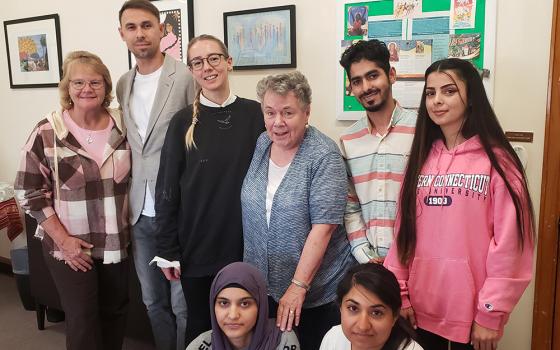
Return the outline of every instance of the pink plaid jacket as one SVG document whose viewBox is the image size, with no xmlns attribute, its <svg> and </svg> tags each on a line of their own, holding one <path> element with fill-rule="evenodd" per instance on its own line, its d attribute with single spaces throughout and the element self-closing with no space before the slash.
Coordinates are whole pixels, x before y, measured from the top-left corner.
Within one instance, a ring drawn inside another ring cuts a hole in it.
<svg viewBox="0 0 560 350">
<path fill-rule="evenodd" d="M 117 263 L 127 257 L 126 249 L 130 241 L 130 229 L 128 221 L 128 186 L 131 164 L 131 151 L 125 136 L 125 127 L 119 110 L 108 109 L 114 123 L 105 151 L 101 168 L 88 154 L 66 127 L 63 121 L 61 112 L 51 112 L 37 124 L 22 150 L 20 163 L 15 182 L 16 195 L 22 208 L 39 223 L 35 236 L 42 239 L 55 258 L 61 259 L 59 248 L 43 230 L 40 224 L 55 213 L 69 233 L 94 245 L 91 251 L 91 256 L 106 263 Z"/>
</svg>

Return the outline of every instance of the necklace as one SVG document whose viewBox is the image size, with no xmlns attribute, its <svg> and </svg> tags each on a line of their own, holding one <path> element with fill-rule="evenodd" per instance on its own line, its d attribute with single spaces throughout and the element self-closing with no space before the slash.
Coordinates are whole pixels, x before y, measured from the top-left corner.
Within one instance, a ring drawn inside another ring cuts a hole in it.
<svg viewBox="0 0 560 350">
<path fill-rule="evenodd" d="M 86 142 L 89 144 L 93 143 L 93 140 L 92 133 L 90 132 L 86 139 Z"/>
</svg>

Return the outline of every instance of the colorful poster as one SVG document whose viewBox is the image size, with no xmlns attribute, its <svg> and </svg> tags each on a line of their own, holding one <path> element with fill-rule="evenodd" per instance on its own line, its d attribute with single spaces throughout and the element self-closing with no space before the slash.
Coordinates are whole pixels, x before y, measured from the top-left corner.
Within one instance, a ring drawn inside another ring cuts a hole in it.
<svg viewBox="0 0 560 350">
<path fill-rule="evenodd" d="M 38 35 L 22 36 L 17 38 L 20 63 L 19 65 L 21 72 L 49 71 L 49 63 L 47 51 L 47 43 L 46 34 L 39 34 Z"/>
<path fill-rule="evenodd" d="M 164 10 L 160 11 L 160 17 L 165 19 L 163 20 L 164 27 L 164 35 L 160 42 L 160 51 L 169 55 L 179 61 L 183 61 L 184 55 L 182 50 L 183 46 L 181 9 L 171 9 L 169 10 Z"/>
<path fill-rule="evenodd" d="M 471 34 L 454 34 L 450 35 L 449 44 L 449 52 L 448 56 L 453 58 L 470 59 L 476 58 L 480 55 L 481 35 L 478 33 Z"/>
<path fill-rule="evenodd" d="M 389 50 L 390 56 L 390 63 L 396 70 L 398 77 L 405 78 L 410 78 L 423 77 L 426 70 L 432 62 L 432 40 L 426 39 L 421 40 L 401 40 L 387 41 L 385 42 Z"/>
<path fill-rule="evenodd" d="M 412 18 L 420 14 L 422 10 L 422 0 L 394 0 L 393 7 L 394 5 L 394 17 L 398 19 Z"/>
<path fill-rule="evenodd" d="M 368 6 L 352 6 L 348 8 L 347 31 L 347 36 L 366 36 L 368 29 Z"/>
<path fill-rule="evenodd" d="M 451 0 L 451 8 L 450 12 L 451 16 L 451 29 L 459 29 L 474 28 L 475 26 L 476 0 Z"/>
</svg>

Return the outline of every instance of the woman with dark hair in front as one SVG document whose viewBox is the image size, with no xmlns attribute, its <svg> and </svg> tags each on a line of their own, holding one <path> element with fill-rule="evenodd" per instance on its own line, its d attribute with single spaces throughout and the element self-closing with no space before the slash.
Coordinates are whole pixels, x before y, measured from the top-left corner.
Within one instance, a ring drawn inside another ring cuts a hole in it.
<svg viewBox="0 0 560 350">
<path fill-rule="evenodd" d="M 415 334 L 409 323 L 399 315 L 401 305 L 400 288 L 395 276 L 391 272 L 381 265 L 373 263 L 356 265 L 349 270 L 337 287 L 337 301 L 340 307 L 341 317 L 341 324 L 332 328 L 325 336 L 322 342 L 320 350 L 423 350 L 413 339 Z"/>
<path fill-rule="evenodd" d="M 188 46 L 188 66 L 200 89 L 196 96 L 193 104 L 178 112 L 171 121 L 163 145 L 156 189 L 157 252 L 160 258 L 159 264 L 168 280 L 181 280 L 187 304 L 188 316 L 186 335 L 187 344 L 200 334 L 211 328 L 209 298 L 210 286 L 214 277 L 219 270 L 230 263 L 243 260 L 243 238 L 240 196 L 241 186 L 250 163 L 257 139 L 264 129 L 262 113 L 257 102 L 236 96 L 231 92 L 228 75 L 232 68 L 232 60 L 224 44 L 218 39 L 210 35 L 201 35 L 191 40 Z"/>
<path fill-rule="evenodd" d="M 252 350 L 281 350 L 285 349 L 296 350 L 300 349 L 298 339 L 293 331 L 282 332 L 275 324 L 275 319 L 269 319 L 268 301 L 266 283 L 260 271 L 251 265 L 243 262 L 236 262 L 225 267 L 217 273 L 211 287 L 210 298 L 212 329 L 200 335 L 188 346 L 186 350 L 239 350 L 243 349 Z"/>
<path fill-rule="evenodd" d="M 447 349 L 450 341 L 452 349 L 496 349 L 509 315 L 530 281 L 532 274 L 534 220 L 533 211 L 523 167 L 512 147 L 507 140 L 486 95 L 481 78 L 471 62 L 455 59 L 445 59 L 432 64 L 427 71 L 411 153 L 402 188 L 395 242 L 390 250 L 384 265 L 394 272 L 400 282 L 403 298 L 402 314 L 418 327 L 418 341 L 424 348 L 432 350 Z"/>
</svg>

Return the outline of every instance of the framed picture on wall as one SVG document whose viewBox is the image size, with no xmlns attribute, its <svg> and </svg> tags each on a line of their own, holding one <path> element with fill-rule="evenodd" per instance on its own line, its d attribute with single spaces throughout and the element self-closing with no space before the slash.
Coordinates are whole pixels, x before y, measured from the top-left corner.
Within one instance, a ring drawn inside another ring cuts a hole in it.
<svg viewBox="0 0 560 350">
<path fill-rule="evenodd" d="M 295 5 L 281 6 L 223 13 L 224 29 L 224 40 L 230 55 L 233 59 L 233 66 L 235 70 L 279 68 L 296 68 L 296 36 Z"/>
<path fill-rule="evenodd" d="M 152 0 L 153 4 L 157 7 L 160 12 L 160 22 L 163 23 L 164 31 L 160 43 L 160 50 L 180 61 L 186 63 L 186 51 L 189 40 L 194 37 L 193 4 L 193 0 L 166 0 L 156 1 Z M 130 69 L 136 64 L 134 57 L 129 50 L 128 55 Z"/>
<path fill-rule="evenodd" d="M 4 26 L 9 75 L 11 88 L 22 88 L 57 87 L 62 74 L 62 61 L 59 18 L 58 14 L 48 15 L 4 21 Z"/>
</svg>

